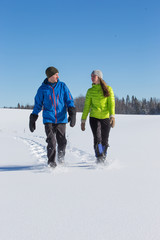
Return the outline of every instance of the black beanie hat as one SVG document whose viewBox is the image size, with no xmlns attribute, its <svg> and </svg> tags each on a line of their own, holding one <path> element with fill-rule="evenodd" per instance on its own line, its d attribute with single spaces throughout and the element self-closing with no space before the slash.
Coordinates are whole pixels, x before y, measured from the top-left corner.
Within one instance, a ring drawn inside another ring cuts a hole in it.
<svg viewBox="0 0 160 240">
<path fill-rule="evenodd" d="M 47 78 L 49 78 L 54 75 L 54 74 L 59 73 L 58 69 L 55 69 L 57 68 L 50 66 L 52 67 L 48 67 L 45 72 L 47 76 Z"/>
</svg>

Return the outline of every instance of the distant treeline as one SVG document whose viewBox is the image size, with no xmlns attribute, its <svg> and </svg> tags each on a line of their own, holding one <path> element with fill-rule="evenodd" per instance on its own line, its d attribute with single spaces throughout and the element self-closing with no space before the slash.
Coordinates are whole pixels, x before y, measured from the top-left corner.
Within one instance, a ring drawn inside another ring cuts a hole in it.
<svg viewBox="0 0 160 240">
<path fill-rule="evenodd" d="M 116 113 L 119 114 L 146 114 L 153 115 L 160 114 L 160 100 L 151 97 L 150 100 L 146 100 L 144 97 L 142 100 L 138 100 L 135 96 L 133 96 L 130 98 L 128 94 L 125 100 L 124 98 L 121 99 L 117 98 L 117 97 L 115 98 L 116 108 Z"/>
<path fill-rule="evenodd" d="M 153 115 L 160 114 L 160 100 L 158 100 L 155 98 L 150 98 L 150 100 L 146 100 L 144 97 L 142 100 L 138 100 L 135 96 L 133 96 L 130 98 L 128 94 L 125 100 L 125 98 L 120 99 L 117 97 L 115 97 L 115 110 L 116 114 L 148 114 Z M 80 96 L 76 98 L 75 97 L 74 101 L 78 112 L 82 112 L 83 110 L 85 99 L 85 97 L 84 96 Z"/>
<path fill-rule="evenodd" d="M 115 106 L 116 114 L 141 114 L 156 115 L 160 114 L 160 100 L 151 97 L 150 100 L 146 100 L 144 97 L 142 100 L 138 100 L 135 96 L 133 96 L 130 98 L 128 94 L 126 98 L 119 99 L 118 97 L 115 97 Z M 78 97 L 74 99 L 74 101 L 76 108 L 77 112 L 82 112 L 83 110 L 85 99 L 85 97 L 81 95 L 81 96 Z M 20 105 L 20 103 L 18 103 L 16 109 L 33 109 L 33 105 Z"/>
</svg>

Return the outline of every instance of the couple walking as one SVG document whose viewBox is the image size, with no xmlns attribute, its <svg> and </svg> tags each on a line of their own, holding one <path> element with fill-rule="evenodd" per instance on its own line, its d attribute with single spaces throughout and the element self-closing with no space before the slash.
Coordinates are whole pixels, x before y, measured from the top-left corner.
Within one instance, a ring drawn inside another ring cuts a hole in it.
<svg viewBox="0 0 160 240">
<path fill-rule="evenodd" d="M 35 130 L 39 112 L 43 109 L 43 123 L 45 127 L 45 131 L 46 135 L 48 164 L 51 167 L 57 167 L 56 158 L 56 144 L 57 146 L 57 159 L 59 163 L 64 162 L 65 151 L 67 142 L 66 137 L 66 123 L 69 122 L 71 127 L 74 127 L 76 123 L 76 109 L 74 103 L 73 98 L 68 88 L 65 83 L 60 81 L 58 76 L 59 72 L 55 67 L 48 67 L 45 72 L 47 77 L 39 88 L 35 97 L 35 102 L 34 106 L 33 111 L 30 116 L 29 122 L 29 126 L 31 133 Z M 81 130 L 85 132 L 85 124 L 87 117 L 90 111 L 90 116 L 89 120 L 91 129 L 93 134 L 94 142 L 94 149 L 97 162 L 101 162 L 105 161 L 107 153 L 110 128 L 115 126 L 115 105 L 114 94 L 112 88 L 105 83 L 102 72 L 99 70 L 94 70 L 91 74 L 92 83 L 92 87 L 88 89 L 86 96 L 85 101 L 81 122 Z M 67 117 L 67 111 L 68 113 L 68 120 Z"/>
</svg>

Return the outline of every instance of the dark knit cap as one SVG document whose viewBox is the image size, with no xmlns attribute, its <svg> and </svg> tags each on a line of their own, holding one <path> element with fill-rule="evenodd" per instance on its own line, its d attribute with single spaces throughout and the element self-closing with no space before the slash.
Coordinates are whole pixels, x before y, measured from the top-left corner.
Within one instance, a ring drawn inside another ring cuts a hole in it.
<svg viewBox="0 0 160 240">
<path fill-rule="evenodd" d="M 54 74 L 59 73 L 58 69 L 55 69 L 57 68 L 50 66 L 52 67 L 48 67 L 45 72 L 47 76 L 47 78 L 49 78 L 54 75 Z"/>
</svg>

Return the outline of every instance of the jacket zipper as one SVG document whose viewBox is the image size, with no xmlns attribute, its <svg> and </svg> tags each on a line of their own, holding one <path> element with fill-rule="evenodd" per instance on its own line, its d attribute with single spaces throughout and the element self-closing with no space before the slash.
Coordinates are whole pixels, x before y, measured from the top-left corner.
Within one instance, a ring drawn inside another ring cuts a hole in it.
<svg viewBox="0 0 160 240">
<path fill-rule="evenodd" d="M 53 93 L 54 105 L 53 102 L 51 95 L 50 94 L 50 98 L 52 102 L 52 104 L 55 110 L 55 123 L 57 123 L 57 116 L 56 103 L 55 94 L 54 89 L 50 84 L 51 89 L 52 87 Z"/>
<path fill-rule="evenodd" d="M 57 107 L 58 107 L 59 95 L 57 97 Z"/>
<path fill-rule="evenodd" d="M 57 123 L 57 116 L 56 103 L 55 95 L 54 88 L 52 88 L 53 90 L 54 103 L 55 111 L 55 123 Z"/>
</svg>

